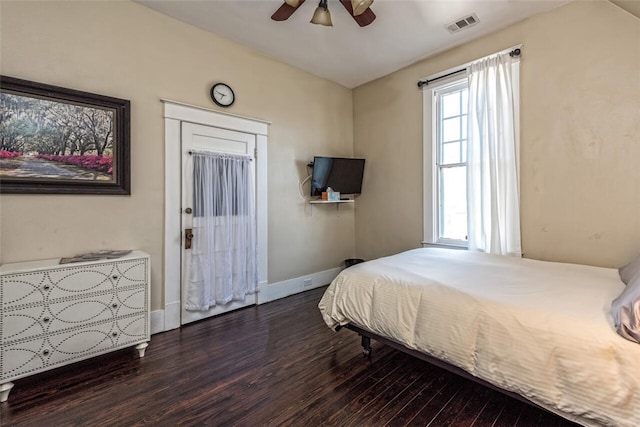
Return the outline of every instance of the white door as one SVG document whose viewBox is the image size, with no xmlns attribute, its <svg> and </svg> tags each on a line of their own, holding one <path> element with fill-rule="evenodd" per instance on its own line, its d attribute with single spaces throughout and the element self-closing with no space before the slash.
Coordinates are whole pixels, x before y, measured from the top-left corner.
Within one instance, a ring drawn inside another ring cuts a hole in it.
<svg viewBox="0 0 640 427">
<path fill-rule="evenodd" d="M 257 303 L 255 295 L 248 295 L 244 301 L 233 301 L 225 305 L 217 305 L 206 311 L 193 311 L 184 309 L 185 305 L 188 279 L 190 274 L 190 262 L 191 250 L 187 248 L 189 231 L 192 227 L 193 217 L 193 161 L 190 152 L 195 151 L 205 151 L 247 155 L 254 159 L 256 139 L 255 135 L 213 127 L 183 122 L 181 134 L 182 180 L 182 212 L 181 216 L 182 232 L 181 305 L 181 325 Z M 255 161 L 251 161 L 253 175 L 255 178 Z"/>
</svg>

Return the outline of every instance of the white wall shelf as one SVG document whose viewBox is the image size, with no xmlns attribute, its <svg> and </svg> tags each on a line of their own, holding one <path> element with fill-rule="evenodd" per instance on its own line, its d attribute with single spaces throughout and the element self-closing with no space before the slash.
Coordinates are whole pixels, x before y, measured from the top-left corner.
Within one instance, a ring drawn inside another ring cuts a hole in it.
<svg viewBox="0 0 640 427">
<path fill-rule="evenodd" d="M 356 201 L 352 199 L 350 199 L 348 200 L 329 201 L 327 200 L 312 200 L 308 202 L 311 204 L 332 204 L 349 203 L 353 203 Z"/>
<path fill-rule="evenodd" d="M 346 199 L 344 200 L 338 200 L 334 201 L 324 200 L 310 200 L 308 201 L 311 206 L 311 215 L 313 215 L 313 209 L 314 205 L 335 205 L 336 207 L 336 211 L 338 211 L 341 204 L 352 204 L 356 201 L 353 199 Z"/>
</svg>

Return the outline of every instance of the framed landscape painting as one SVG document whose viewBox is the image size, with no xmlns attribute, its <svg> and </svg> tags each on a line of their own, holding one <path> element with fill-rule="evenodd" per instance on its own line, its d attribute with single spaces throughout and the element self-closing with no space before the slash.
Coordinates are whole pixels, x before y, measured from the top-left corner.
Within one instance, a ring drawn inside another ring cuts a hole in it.
<svg viewBox="0 0 640 427">
<path fill-rule="evenodd" d="M 130 195 L 130 102 L 126 100 L 43 84 L 0 75 L 0 193 L 63 194 L 111 194 Z"/>
</svg>

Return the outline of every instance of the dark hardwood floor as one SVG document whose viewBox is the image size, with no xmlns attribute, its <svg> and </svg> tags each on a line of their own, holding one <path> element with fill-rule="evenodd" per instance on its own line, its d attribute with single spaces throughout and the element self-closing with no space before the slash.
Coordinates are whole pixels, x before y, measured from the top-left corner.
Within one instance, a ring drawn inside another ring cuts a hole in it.
<svg viewBox="0 0 640 427">
<path fill-rule="evenodd" d="M 316 306 L 325 288 L 320 288 L 260 306 L 245 309 L 153 336 L 145 357 L 139 360 L 136 350 L 127 349 L 38 375 L 17 380 L 8 401 L 0 405 L 0 425 L 55 426 L 213 425 L 218 426 L 421 426 L 570 426 L 574 424 L 461 378 L 376 342 L 372 342 L 373 356 L 370 361 L 362 357 L 359 336 L 345 329 L 335 333 L 326 327 Z"/>
</svg>

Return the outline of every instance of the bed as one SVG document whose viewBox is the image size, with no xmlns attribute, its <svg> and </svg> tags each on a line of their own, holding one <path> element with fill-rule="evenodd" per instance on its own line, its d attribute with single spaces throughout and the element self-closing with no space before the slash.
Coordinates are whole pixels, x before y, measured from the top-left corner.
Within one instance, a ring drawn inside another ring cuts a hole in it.
<svg viewBox="0 0 640 427">
<path fill-rule="evenodd" d="M 342 271 L 326 290 L 319 304 L 324 321 L 334 331 L 346 326 L 363 335 L 363 345 L 367 351 L 369 337 L 378 338 L 412 353 L 436 360 L 456 371 L 464 372 L 484 383 L 489 383 L 510 394 L 515 394 L 540 407 L 586 426 L 640 426 L 640 344 L 624 338 L 616 333 L 610 312 L 611 302 L 626 288 L 615 269 L 523 259 L 467 251 L 432 248 L 422 248 L 356 265 Z"/>
</svg>

